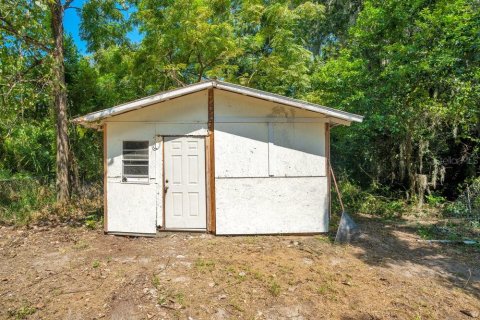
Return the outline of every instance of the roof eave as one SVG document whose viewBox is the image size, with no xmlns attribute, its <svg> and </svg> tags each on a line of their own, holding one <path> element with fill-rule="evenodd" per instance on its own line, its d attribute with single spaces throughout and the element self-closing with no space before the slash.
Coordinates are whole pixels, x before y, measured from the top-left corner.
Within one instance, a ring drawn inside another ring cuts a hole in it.
<svg viewBox="0 0 480 320">
<path fill-rule="evenodd" d="M 231 92 L 286 105 L 318 113 L 324 114 L 329 118 L 331 122 L 346 125 L 350 125 L 351 122 L 363 122 L 363 117 L 358 115 L 339 110 L 317 105 L 307 102 L 282 96 L 267 92 L 242 86 L 214 80 L 194 84 L 186 87 L 175 89 L 133 101 L 99 111 L 90 113 L 72 120 L 73 123 L 80 124 L 86 127 L 98 128 L 102 125 L 105 119 L 130 111 L 136 110 L 149 105 L 166 101 L 210 88 L 215 88 Z"/>
<path fill-rule="evenodd" d="M 72 122 L 80 124 L 90 122 L 94 122 L 118 115 L 128 111 L 132 111 L 157 103 L 166 101 L 203 90 L 212 87 L 212 82 L 208 81 L 181 88 L 179 88 L 168 91 L 143 98 L 122 104 L 106 109 L 84 115 L 73 119 Z"/>
<path fill-rule="evenodd" d="M 308 102 L 286 97 L 271 93 L 266 92 L 259 90 L 228 83 L 218 81 L 215 87 L 219 89 L 257 98 L 294 107 L 300 108 L 306 110 L 327 115 L 333 119 L 340 119 L 348 122 L 347 126 L 352 122 L 363 122 L 363 117 L 358 115 L 338 110 L 323 106 L 313 104 Z"/>
</svg>

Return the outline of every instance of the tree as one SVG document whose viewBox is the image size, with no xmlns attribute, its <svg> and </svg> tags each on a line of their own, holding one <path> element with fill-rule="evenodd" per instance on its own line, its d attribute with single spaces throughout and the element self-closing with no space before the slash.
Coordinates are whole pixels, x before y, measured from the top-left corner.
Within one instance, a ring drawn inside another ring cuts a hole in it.
<svg viewBox="0 0 480 320">
<path fill-rule="evenodd" d="M 141 0 L 138 4 L 136 19 L 139 29 L 145 36 L 139 48 L 135 66 L 142 70 L 149 70 L 153 73 L 152 78 L 160 84 L 173 81 L 174 86 L 183 86 L 190 83 L 199 81 L 210 76 L 224 77 L 236 67 L 230 63 L 234 57 L 238 56 L 242 51 L 235 40 L 229 0 L 207 1 L 191 1 L 187 0 L 173 1 Z"/>
<path fill-rule="evenodd" d="M 57 200 L 62 203 L 68 201 L 70 196 L 69 177 L 69 152 L 67 106 L 67 95 L 65 81 L 64 56 L 64 34 L 63 23 L 64 11 L 69 9 L 73 0 L 67 0 L 63 3 L 59 0 L 49 1 L 5 1 L 0 6 L 0 29 L 2 33 L 2 40 L 7 40 L 19 47 L 18 53 L 27 51 L 27 58 L 30 62 L 28 67 L 24 72 L 17 70 L 25 77 L 25 72 L 30 73 L 43 64 L 48 64 L 50 70 L 47 75 L 39 75 L 40 79 L 47 80 L 51 85 L 51 92 L 45 91 L 52 96 L 56 125 L 56 178 Z M 9 50 L 8 43 L 3 42 L 3 48 L 4 52 Z M 15 80 L 20 80 L 17 76 L 11 86 L 16 86 Z"/>
<path fill-rule="evenodd" d="M 53 69 L 53 92 L 56 120 L 56 130 L 57 134 L 56 139 L 57 150 L 56 155 L 56 176 L 57 200 L 60 202 L 67 202 L 70 196 L 69 177 L 69 156 L 70 152 L 69 147 L 68 133 L 67 102 L 67 94 L 65 80 L 64 55 L 64 35 L 63 22 L 64 10 L 68 8 L 72 0 L 67 0 L 63 5 L 60 0 L 54 0 L 49 3 L 51 18 L 51 23 L 53 43 L 52 51 L 54 60 L 52 65 Z"/>
<path fill-rule="evenodd" d="M 457 183 L 465 178 L 468 171 L 474 174 L 473 162 L 461 160 L 478 157 L 479 147 L 478 131 L 480 90 L 479 29 L 480 14 L 474 3 L 462 0 L 450 1 L 373 1 L 366 1 L 356 23 L 349 31 L 349 40 L 338 56 L 328 60 L 325 65 L 318 65 L 314 77 L 315 93 L 310 95 L 321 102 L 365 115 L 365 122 L 358 129 L 338 139 L 349 143 L 338 148 L 338 152 L 345 155 L 345 165 L 353 175 L 365 180 L 365 172 L 370 176 L 366 179 L 406 189 L 409 199 L 422 201 L 421 196 L 422 192 L 436 189 L 446 181 L 446 188 L 454 189 Z M 458 166 L 444 161 L 450 157 L 464 163 Z"/>
</svg>

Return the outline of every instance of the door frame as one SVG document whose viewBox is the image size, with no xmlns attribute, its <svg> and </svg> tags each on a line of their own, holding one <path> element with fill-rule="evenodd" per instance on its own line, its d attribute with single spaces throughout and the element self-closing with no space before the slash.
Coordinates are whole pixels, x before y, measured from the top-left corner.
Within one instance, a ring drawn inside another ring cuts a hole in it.
<svg viewBox="0 0 480 320">
<path fill-rule="evenodd" d="M 208 187 L 210 183 L 210 176 L 208 173 L 208 169 L 210 166 L 209 160 L 211 160 L 207 149 L 208 139 L 209 136 L 201 135 L 173 135 L 160 135 L 157 137 L 161 138 L 162 146 L 162 153 L 161 157 L 162 165 L 161 172 L 162 170 L 162 182 L 158 185 L 162 187 L 160 191 L 162 194 L 162 224 L 159 230 L 162 231 L 189 232 L 210 232 L 209 227 L 210 211 L 209 200 L 211 191 Z M 166 228 L 166 204 L 165 181 L 165 138 L 185 138 L 183 137 L 197 138 L 203 140 L 204 144 L 204 152 L 205 166 L 204 170 L 205 176 L 205 191 L 206 209 L 206 229 L 172 229 Z"/>
</svg>

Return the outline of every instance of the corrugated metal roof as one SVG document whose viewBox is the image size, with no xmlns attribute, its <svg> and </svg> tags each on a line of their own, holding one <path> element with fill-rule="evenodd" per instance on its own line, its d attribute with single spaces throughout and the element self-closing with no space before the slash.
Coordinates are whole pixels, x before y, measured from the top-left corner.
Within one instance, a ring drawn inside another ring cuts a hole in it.
<svg viewBox="0 0 480 320">
<path fill-rule="evenodd" d="M 97 127 L 102 120 L 130 111 L 193 93 L 211 88 L 227 91 L 273 102 L 314 112 L 324 114 L 335 119 L 344 120 L 341 122 L 363 122 L 363 117 L 355 114 L 295 99 L 243 86 L 216 80 L 208 80 L 168 91 L 163 92 L 102 110 L 94 112 L 76 118 L 71 121 L 88 126 Z"/>
</svg>

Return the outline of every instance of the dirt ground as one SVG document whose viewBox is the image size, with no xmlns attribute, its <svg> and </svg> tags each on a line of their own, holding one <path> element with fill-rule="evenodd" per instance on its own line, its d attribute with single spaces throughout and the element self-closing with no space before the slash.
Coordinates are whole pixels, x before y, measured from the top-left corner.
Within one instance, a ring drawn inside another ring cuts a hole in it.
<svg viewBox="0 0 480 320">
<path fill-rule="evenodd" d="M 363 235 L 350 246 L 333 246 L 327 236 L 286 236 L 216 237 L 204 234 L 164 233 L 155 238 L 134 238 L 105 235 L 100 231 L 68 227 L 17 229 L 0 226 L 0 318 L 57 319 L 471 319 L 480 313 L 480 249 L 456 245 L 433 245 L 418 241 L 418 236 L 408 228 L 371 221 L 361 223 Z"/>
</svg>

